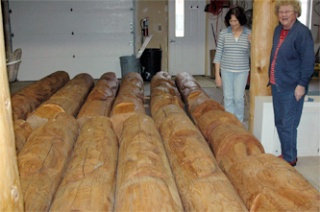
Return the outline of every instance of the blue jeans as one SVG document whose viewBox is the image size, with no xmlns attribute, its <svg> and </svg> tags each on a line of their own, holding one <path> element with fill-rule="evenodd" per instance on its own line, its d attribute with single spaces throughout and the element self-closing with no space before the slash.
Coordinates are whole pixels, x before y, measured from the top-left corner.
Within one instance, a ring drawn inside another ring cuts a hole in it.
<svg viewBox="0 0 320 212">
<path fill-rule="evenodd" d="M 294 90 L 287 91 L 283 92 L 278 91 L 275 85 L 271 85 L 272 92 L 273 102 L 275 125 L 280 139 L 282 155 L 284 160 L 291 162 L 295 161 L 297 157 L 297 129 L 300 122 L 301 117 L 303 108 L 304 100 L 304 96 L 297 102 L 294 95 Z"/>
<path fill-rule="evenodd" d="M 242 122 L 243 122 L 244 112 L 244 99 L 245 85 L 246 87 L 249 72 L 248 71 L 242 72 L 237 72 L 221 71 L 222 83 L 223 87 L 224 103 L 225 110 L 233 114 Z"/>
</svg>

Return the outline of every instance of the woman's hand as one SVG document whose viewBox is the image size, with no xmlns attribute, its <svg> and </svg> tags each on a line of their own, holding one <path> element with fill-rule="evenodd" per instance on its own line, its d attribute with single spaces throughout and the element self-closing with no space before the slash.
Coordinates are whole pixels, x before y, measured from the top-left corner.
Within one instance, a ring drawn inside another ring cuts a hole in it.
<svg viewBox="0 0 320 212">
<path fill-rule="evenodd" d="M 215 63 L 215 81 L 216 87 L 220 87 L 222 86 L 222 82 L 220 74 L 220 63 Z"/>
<path fill-rule="evenodd" d="M 222 87 L 222 81 L 220 75 L 215 77 L 215 81 L 216 87 Z"/>
<path fill-rule="evenodd" d="M 298 101 L 304 96 L 305 92 L 305 87 L 300 85 L 296 85 L 298 86 L 295 88 L 294 96 L 295 95 L 296 100 Z"/>
</svg>

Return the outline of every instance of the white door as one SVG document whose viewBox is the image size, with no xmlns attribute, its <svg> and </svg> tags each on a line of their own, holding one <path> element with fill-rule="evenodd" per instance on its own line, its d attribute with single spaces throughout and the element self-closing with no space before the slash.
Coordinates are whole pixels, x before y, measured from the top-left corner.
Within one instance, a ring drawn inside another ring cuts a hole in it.
<svg viewBox="0 0 320 212">
<path fill-rule="evenodd" d="M 168 51 L 168 73 L 174 76 L 181 72 L 187 72 L 193 75 L 205 75 L 205 39 L 206 15 L 204 9 L 206 4 L 206 0 L 169 0 L 168 9 L 169 7 L 169 28 Z M 176 2 L 184 4 L 184 9 L 183 13 L 179 12 L 176 12 Z M 176 35 L 176 25 L 178 30 L 184 30 L 183 36 Z M 184 27 L 182 28 L 177 25 L 176 24 L 176 16 L 178 19 L 178 23 L 184 23 Z"/>
</svg>

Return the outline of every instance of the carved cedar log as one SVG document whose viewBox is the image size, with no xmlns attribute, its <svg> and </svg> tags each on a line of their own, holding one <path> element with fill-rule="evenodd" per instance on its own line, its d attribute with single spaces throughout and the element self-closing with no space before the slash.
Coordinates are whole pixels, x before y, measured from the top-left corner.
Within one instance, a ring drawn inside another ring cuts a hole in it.
<svg viewBox="0 0 320 212">
<path fill-rule="evenodd" d="M 205 113 L 209 111 L 215 110 L 219 110 L 224 111 L 224 107 L 219 103 L 216 101 L 212 99 L 203 91 L 203 92 L 192 95 L 195 93 L 191 93 L 191 95 L 192 96 L 188 97 L 188 106 L 189 104 L 188 110 L 192 117 L 195 122 L 196 123 L 197 123 L 199 118 Z"/>
<path fill-rule="evenodd" d="M 180 97 L 180 94 L 177 88 L 176 87 L 175 83 L 172 79 L 170 75 L 166 72 L 162 71 L 158 72 L 154 75 L 152 79 L 155 77 L 155 79 L 153 80 L 151 80 L 150 87 L 150 96 L 152 97 L 165 94 L 169 94 L 171 95 Z"/>
<path fill-rule="evenodd" d="M 88 74 L 84 73 L 76 76 L 71 80 L 62 88 L 60 90 L 50 97 L 50 99 L 40 105 L 27 119 L 27 121 L 31 126 L 34 129 L 38 127 L 47 122 L 48 119 L 57 114 L 55 113 L 65 112 L 70 115 L 76 116 L 87 96 L 94 84 L 93 78 Z"/>
<path fill-rule="evenodd" d="M 204 136 L 209 143 L 212 150 L 221 168 L 225 171 L 234 163 L 235 163 L 243 157 L 250 155 L 261 154 L 265 152 L 261 144 L 253 135 L 243 128 L 242 124 L 237 120 L 235 116 L 219 108 L 218 103 L 210 99 L 196 82 L 194 83 L 195 79 L 188 73 L 180 73 L 176 80 L 180 90 L 187 89 L 195 91 L 198 90 L 202 92 L 194 96 L 192 92 L 184 92 L 190 96 L 183 96 L 188 101 L 192 100 L 192 107 L 187 108 Z M 188 84 L 197 87 L 197 89 L 189 89 Z M 188 83 L 189 79 L 192 83 Z"/>
<path fill-rule="evenodd" d="M 175 81 L 180 92 L 185 102 L 187 102 L 187 99 L 184 99 L 187 97 L 192 93 L 196 91 L 201 91 L 201 87 L 200 86 L 193 77 L 193 76 L 186 72 L 182 72 L 178 73 L 175 79 Z"/>
<path fill-rule="evenodd" d="M 210 111 L 204 113 L 199 117 L 197 121 L 197 125 L 200 130 L 206 139 L 208 139 L 212 131 L 213 130 L 218 126 L 224 123 L 227 123 L 235 125 L 241 127 L 243 126 L 241 122 L 232 114 L 226 111 L 220 110 L 208 110 Z"/>
<path fill-rule="evenodd" d="M 203 113 L 213 110 L 220 110 L 224 111 L 224 107 L 219 103 L 210 98 L 202 89 L 201 87 L 196 81 L 193 77 L 193 76 L 188 73 L 184 72 L 178 74 L 175 80 L 179 90 L 180 91 L 185 102 L 187 106 L 188 110 L 192 117 L 195 122 L 196 123 L 197 123 L 199 118 L 201 117 Z"/>
<path fill-rule="evenodd" d="M 152 78 L 150 88 L 151 86 L 150 94 L 151 92 L 151 96 L 150 105 L 151 115 L 154 116 L 157 111 L 161 110 L 162 107 L 168 105 L 176 105 L 181 108 L 184 109 L 184 104 L 181 99 L 180 93 L 176 87 L 174 82 L 171 78 L 171 76 L 166 72 L 164 72 L 160 71 L 162 72 L 157 72 L 157 74 Z M 156 126 L 158 126 L 157 123 Z"/>
<path fill-rule="evenodd" d="M 183 204 L 186 211 L 233 211 L 246 211 L 245 207 L 229 181 L 219 168 L 206 142 L 198 130 L 193 124 L 180 105 L 174 104 L 163 104 L 163 107 L 157 107 L 152 116 L 160 130 L 162 136 L 164 140 L 165 147 L 176 181 Z M 161 87 L 168 87 L 168 83 L 162 83 L 164 77 L 159 76 L 161 83 L 155 82 L 150 92 L 153 93 L 153 89 Z M 156 81 L 158 76 L 154 76 L 152 80 Z M 158 96 L 152 95 L 151 101 Z M 173 95 L 172 94 L 158 94 L 160 95 Z M 166 76 L 167 80 L 170 78 Z"/>
<path fill-rule="evenodd" d="M 154 125 L 153 121 L 149 116 L 142 114 L 135 114 L 128 118 L 124 123 L 123 132 L 120 141 L 119 159 L 117 173 L 116 194 L 114 211 L 181 211 L 183 210 L 180 198 L 176 186 L 162 142 L 161 138 Z"/>
<path fill-rule="evenodd" d="M 261 154 L 259 155 L 247 157 L 236 163 L 230 168 L 227 174 L 228 177 L 247 206 L 252 211 L 319 211 L 320 207 L 319 203 L 320 195 L 318 191 L 299 173 L 289 164 L 282 159 L 281 159 L 269 154 Z"/>
<path fill-rule="evenodd" d="M 18 155 L 18 164 L 20 176 L 26 211 L 47 211 L 49 208 L 53 197 L 60 182 L 73 146 L 78 134 L 78 127 L 75 118 L 65 113 L 59 113 L 55 118 L 49 119 L 47 123 L 33 131 L 25 145 Z"/>
<path fill-rule="evenodd" d="M 252 39 L 251 44 L 251 60 L 250 83 L 250 99 L 254 100 L 256 96 L 270 96 L 271 92 L 270 87 L 266 87 L 269 79 L 268 74 L 269 60 L 272 44 L 273 35 L 274 29 L 278 23 L 278 20 L 274 12 L 275 4 L 275 0 L 254 0 L 253 3 Z M 250 132 L 253 132 L 254 121 L 255 101 L 250 101 L 249 122 L 249 128 Z"/>
<path fill-rule="evenodd" d="M 26 142 L 28 138 L 32 132 L 32 129 L 30 125 L 26 121 L 21 119 L 19 119 L 12 121 L 14 122 L 13 125 L 15 134 L 15 138 L 16 150 L 18 154 Z"/>
<path fill-rule="evenodd" d="M 204 125 L 211 122 L 201 116 L 199 122 L 205 120 L 201 128 L 204 135 L 209 135 L 208 139 L 211 147 L 214 152 L 220 166 L 227 175 L 240 196 L 250 211 L 315 211 L 319 210 L 319 193 L 297 172 L 286 162 L 279 158 L 269 155 L 263 153 L 263 148 L 257 139 L 242 127 L 230 121 L 223 122 L 212 128 L 211 133 Z M 211 114 L 208 112 L 201 115 L 206 116 Z M 213 109 L 212 113 L 217 113 L 217 110 Z M 291 190 L 293 194 L 291 197 Z"/>
<path fill-rule="evenodd" d="M 183 110 L 179 108 L 180 113 L 176 113 L 176 109 L 173 114 L 167 114 L 166 118 L 162 123 L 160 127 L 160 132 L 162 136 L 167 154 L 173 171 L 185 211 L 248 211 L 232 186 L 230 182 L 220 169 L 209 147 L 201 134 L 188 117 Z"/>
<path fill-rule="evenodd" d="M 233 164 L 237 163 L 242 160 L 242 159 L 251 155 L 258 155 L 264 153 L 264 149 L 260 142 L 255 138 L 255 136 L 241 126 L 228 123 L 222 123 L 213 129 L 209 134 L 208 141 L 220 166 L 224 170 L 222 171 L 228 172 L 228 170 Z"/>
<path fill-rule="evenodd" d="M 144 106 L 144 83 L 141 75 L 135 72 L 128 72 L 122 79 L 118 94 L 114 102 L 111 112 L 111 119 L 113 127 L 118 138 L 119 139 L 121 135 L 123 126 L 123 122 L 129 117 L 136 113 L 142 114 L 146 113 Z"/>
<path fill-rule="evenodd" d="M 66 84 L 69 80 L 69 74 L 64 71 L 57 71 L 35 82 L 15 93 L 11 97 L 12 110 L 13 116 L 13 120 L 22 119 L 26 119 L 28 115 L 32 112 L 43 102 L 47 100 L 56 92 Z"/>
<path fill-rule="evenodd" d="M 110 114 L 111 109 L 117 93 L 119 85 L 118 79 L 116 77 L 115 73 L 111 72 L 108 72 L 101 76 L 97 83 L 88 96 L 80 111 L 77 116 L 77 120 L 78 119 L 85 116 L 89 117 L 92 116 L 109 116 Z"/>
<path fill-rule="evenodd" d="M 118 153 L 118 143 L 109 118 L 101 116 L 99 117 L 92 117 L 87 120 L 80 129 L 80 133 L 77 140 L 63 179 L 56 193 L 50 209 L 52 211 L 112 211 L 114 202 L 114 196 L 116 169 Z"/>
<path fill-rule="evenodd" d="M 154 113 L 152 116 L 152 117 L 154 120 L 156 128 L 159 129 L 159 128 L 163 122 L 164 122 L 167 117 L 167 116 L 175 114 L 180 114 L 181 112 L 181 108 L 174 104 L 170 104 L 168 105 L 164 105 L 156 111 Z"/>
</svg>

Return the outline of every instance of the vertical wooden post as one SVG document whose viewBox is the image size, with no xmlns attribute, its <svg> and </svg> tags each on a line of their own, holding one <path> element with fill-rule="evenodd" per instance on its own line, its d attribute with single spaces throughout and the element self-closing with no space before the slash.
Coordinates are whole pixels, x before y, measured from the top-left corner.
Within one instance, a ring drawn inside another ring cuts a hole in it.
<svg viewBox="0 0 320 212">
<path fill-rule="evenodd" d="M 5 49 L 3 31 L 2 13 L 0 13 L 0 27 L 1 31 L 0 36 L 0 83 L 1 87 L 0 96 L 0 137 L 1 135 L 0 144 L 0 207 L 0 211 L 23 211 L 23 196 L 20 185 L 20 180 L 17 166 L 17 162 L 15 146 L 13 125 L 12 118 L 11 102 L 10 98 L 9 87 L 6 68 Z"/>
<path fill-rule="evenodd" d="M 250 101 L 249 124 L 249 128 L 250 132 L 253 132 L 254 120 L 253 122 L 255 107 L 255 96 L 267 96 L 271 95 L 271 91 L 270 87 L 267 87 L 268 79 L 268 74 L 269 60 L 272 44 L 274 28 L 275 28 L 278 22 L 277 16 L 274 14 L 275 0 L 253 0 L 253 21 L 252 30 L 251 53 L 250 94 Z"/>
<path fill-rule="evenodd" d="M 4 28 L 3 26 L 4 32 L 5 46 L 6 54 L 6 58 L 8 59 L 12 53 L 12 47 L 11 30 L 10 20 L 9 5 L 9 1 L 7 0 L 3 0 L 1 1 L 2 7 L 3 22 Z"/>
</svg>

